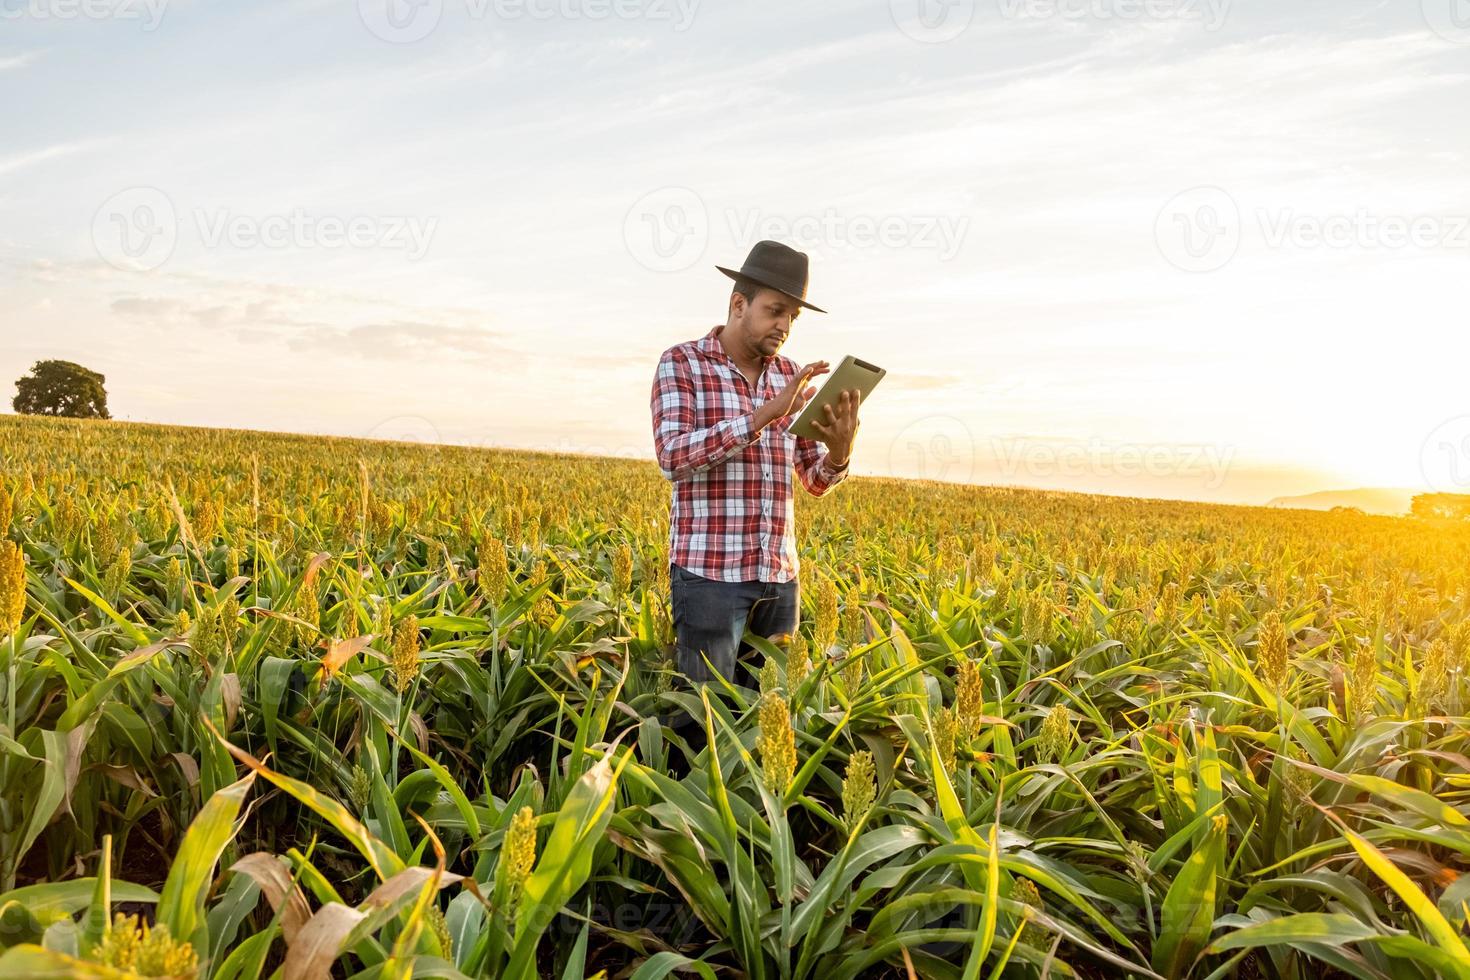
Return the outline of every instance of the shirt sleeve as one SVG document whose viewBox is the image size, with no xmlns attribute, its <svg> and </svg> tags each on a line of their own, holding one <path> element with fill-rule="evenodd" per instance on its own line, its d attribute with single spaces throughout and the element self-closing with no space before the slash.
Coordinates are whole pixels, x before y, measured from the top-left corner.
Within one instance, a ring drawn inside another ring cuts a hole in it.
<svg viewBox="0 0 1470 980">
<path fill-rule="evenodd" d="M 687 361 L 671 349 L 661 357 L 653 384 L 651 398 L 654 440 L 658 464 L 665 479 L 678 481 L 716 466 L 761 438 L 761 431 L 755 428 L 755 412 L 733 416 L 704 428 L 695 428 L 697 403 L 693 374 Z"/>
<path fill-rule="evenodd" d="M 813 496 L 820 497 L 847 477 L 849 460 L 839 468 L 830 462 L 830 454 L 819 441 L 797 435 L 796 440 L 796 467 L 799 478 L 807 492 Z"/>
</svg>

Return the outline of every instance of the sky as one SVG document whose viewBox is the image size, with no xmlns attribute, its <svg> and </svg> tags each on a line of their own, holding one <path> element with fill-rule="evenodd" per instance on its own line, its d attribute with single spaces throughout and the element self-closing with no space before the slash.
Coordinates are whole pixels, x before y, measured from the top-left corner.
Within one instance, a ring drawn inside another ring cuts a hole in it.
<svg viewBox="0 0 1470 980">
<path fill-rule="evenodd" d="M 659 354 L 724 322 L 730 283 L 714 265 L 738 266 L 756 240 L 775 238 L 811 254 L 811 301 L 781 352 L 801 363 L 858 355 L 889 372 L 861 409 L 851 472 L 1236 503 L 1368 485 L 1470 492 L 1470 0 L 741 0 L 0 0 L 0 394 L 39 358 L 72 359 L 104 374 L 114 418 L 653 458 L 650 389 Z"/>
</svg>

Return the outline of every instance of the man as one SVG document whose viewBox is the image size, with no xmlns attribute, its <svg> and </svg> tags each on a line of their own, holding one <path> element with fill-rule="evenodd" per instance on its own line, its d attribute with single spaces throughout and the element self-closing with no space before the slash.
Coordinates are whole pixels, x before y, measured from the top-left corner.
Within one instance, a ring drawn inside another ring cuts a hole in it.
<svg viewBox="0 0 1470 980">
<path fill-rule="evenodd" d="M 802 308 L 826 312 L 807 301 L 808 255 L 771 240 L 755 244 L 739 272 L 715 266 L 734 281 L 725 321 L 698 340 L 678 344 L 662 353 L 652 388 L 653 433 L 660 472 L 673 483 L 670 529 L 670 583 L 678 669 L 692 682 L 703 685 L 718 673 L 733 682 L 738 658 L 750 648 L 743 640 L 745 628 L 762 638 L 795 632 L 799 617 L 798 555 L 795 538 L 792 466 L 807 492 L 820 497 L 845 478 L 858 420 L 859 390 L 844 391 L 835 410 L 829 405 L 815 426 L 821 441 L 789 434 L 790 425 L 816 391 L 807 382 L 831 369 L 825 360 L 801 366 L 778 353 Z"/>
</svg>

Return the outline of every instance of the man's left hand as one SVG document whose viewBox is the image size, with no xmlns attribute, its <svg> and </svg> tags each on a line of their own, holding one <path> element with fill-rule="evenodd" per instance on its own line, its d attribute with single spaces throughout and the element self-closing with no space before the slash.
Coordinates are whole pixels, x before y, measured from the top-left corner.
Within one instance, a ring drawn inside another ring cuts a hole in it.
<svg viewBox="0 0 1470 980">
<path fill-rule="evenodd" d="M 811 426 L 819 433 L 821 440 L 828 448 L 832 463 L 841 466 L 848 461 L 856 432 L 859 426 L 858 411 L 861 394 L 859 389 L 843 390 L 835 408 L 830 404 L 823 407 L 823 419 L 814 421 Z"/>
</svg>

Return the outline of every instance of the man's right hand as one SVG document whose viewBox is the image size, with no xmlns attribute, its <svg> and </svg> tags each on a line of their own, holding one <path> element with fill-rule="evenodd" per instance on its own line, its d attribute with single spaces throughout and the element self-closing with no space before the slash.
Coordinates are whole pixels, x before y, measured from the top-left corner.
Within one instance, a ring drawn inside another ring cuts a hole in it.
<svg viewBox="0 0 1470 980">
<path fill-rule="evenodd" d="M 756 421 L 759 428 L 763 428 L 788 415 L 799 413 L 817 390 L 806 385 L 814 378 L 830 370 L 829 362 L 824 360 L 808 364 L 776 395 L 758 408 Z"/>
</svg>

